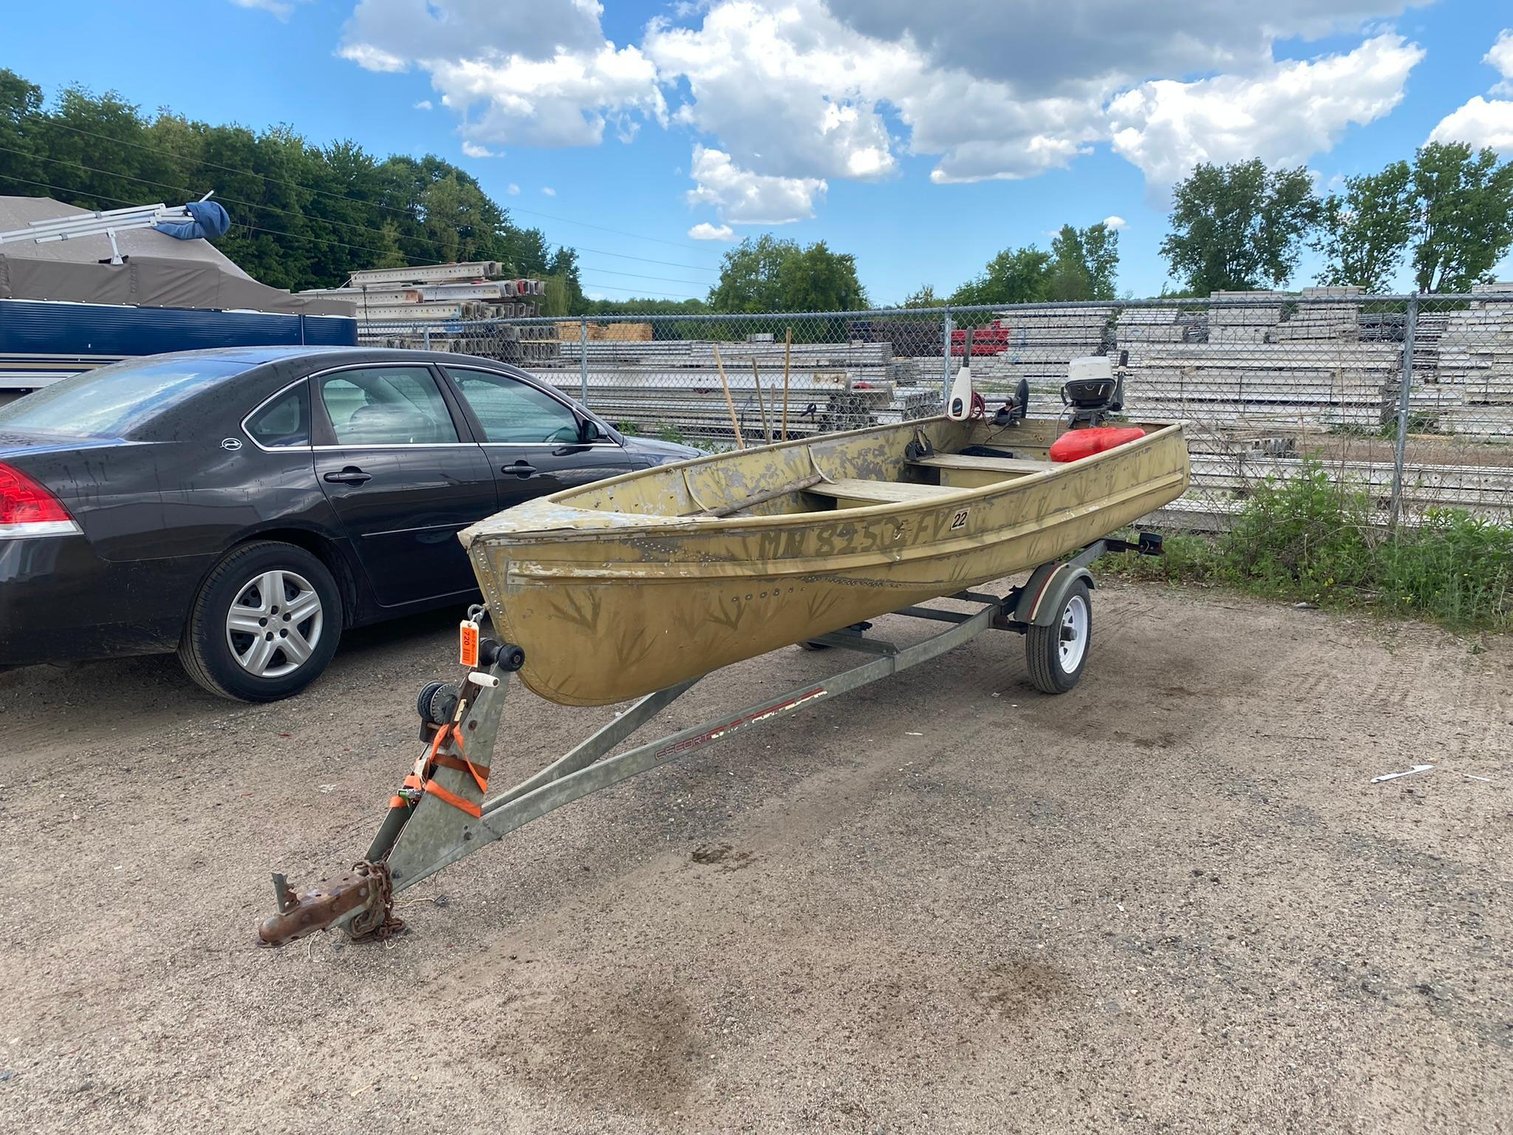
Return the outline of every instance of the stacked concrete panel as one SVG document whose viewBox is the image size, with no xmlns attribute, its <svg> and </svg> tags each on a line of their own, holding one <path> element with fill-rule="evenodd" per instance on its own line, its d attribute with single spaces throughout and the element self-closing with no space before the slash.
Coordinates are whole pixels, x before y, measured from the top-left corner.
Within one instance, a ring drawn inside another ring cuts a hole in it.
<svg viewBox="0 0 1513 1135">
<path fill-rule="evenodd" d="M 733 433 L 724 389 L 728 385 L 746 441 L 763 438 L 781 417 L 786 365 L 790 434 L 803 435 L 911 419 L 937 412 L 942 402 L 939 359 L 910 360 L 908 367 L 895 360 L 889 342 L 791 344 L 765 338 L 740 341 L 677 340 L 637 341 L 559 341 L 560 356 L 535 372 L 574 397 L 584 398 L 595 411 L 641 432 L 673 430 L 686 437 L 728 439 Z M 933 369 L 930 382 L 913 382 L 922 363 Z"/>
<path fill-rule="evenodd" d="M 1416 334 L 1415 381 L 1409 410 L 1421 426 L 1456 435 L 1513 437 L 1513 302 L 1498 302 L 1472 302 L 1468 307 L 1442 314 L 1436 321 L 1421 316 Z M 1513 284 L 1479 285 L 1475 293 L 1504 296 L 1513 295 Z"/>
<path fill-rule="evenodd" d="M 1156 421 L 1194 418 L 1209 421 L 1249 422 L 1267 420 L 1297 426 L 1379 428 L 1383 422 L 1385 388 L 1396 381 L 1402 352 L 1390 344 L 1332 344 L 1282 349 L 1269 343 L 1212 342 L 1207 343 L 1131 344 L 1124 400 L 1128 413 Z"/>
<path fill-rule="evenodd" d="M 1268 341 L 1271 331 L 1281 322 L 1284 297 L 1272 292 L 1221 292 L 1211 294 L 1209 309 L 1209 341 L 1214 343 L 1239 344 L 1263 343 Z"/>
<path fill-rule="evenodd" d="M 1288 316 L 1271 330 L 1269 341 L 1276 343 L 1321 341 L 1332 342 L 1355 342 L 1360 340 L 1360 307 L 1358 303 L 1344 302 L 1361 296 L 1363 290 L 1358 287 L 1318 287 L 1302 289 L 1302 300 Z"/>
<path fill-rule="evenodd" d="M 1116 338 L 1120 347 L 1127 349 L 1136 344 L 1153 343 L 1181 343 L 1187 341 L 1192 334 L 1193 321 L 1181 319 L 1184 313 L 1176 308 L 1130 308 L 1119 313 L 1116 328 Z"/>
<path fill-rule="evenodd" d="M 1000 312 L 999 322 L 1010 329 L 1008 348 L 998 354 L 971 358 L 974 387 L 992 401 L 994 396 L 1012 392 L 1021 379 L 1028 381 L 1031 392 L 1030 413 L 1035 416 L 1054 416 L 1061 411 L 1060 390 L 1067 378 L 1070 359 L 1107 352 L 1109 329 L 1115 310 L 1112 306 L 1084 307 L 1065 306 Z"/>
<path fill-rule="evenodd" d="M 1333 477 L 1367 494 L 1372 518 L 1379 524 L 1387 523 L 1394 480 L 1394 460 L 1390 438 L 1331 447 L 1284 437 L 1203 430 L 1200 426 L 1188 432 L 1192 483 L 1182 498 L 1163 509 L 1157 520 L 1187 528 L 1222 531 L 1243 507 L 1251 491 L 1264 481 L 1283 482 L 1303 475 L 1308 456 L 1320 461 Z M 1411 450 L 1403 479 L 1403 517 L 1411 523 L 1420 520 L 1430 508 L 1459 508 L 1497 523 L 1513 524 L 1513 462 L 1474 464 L 1457 461 L 1453 452 L 1431 452 L 1426 449 L 1417 459 Z"/>
</svg>

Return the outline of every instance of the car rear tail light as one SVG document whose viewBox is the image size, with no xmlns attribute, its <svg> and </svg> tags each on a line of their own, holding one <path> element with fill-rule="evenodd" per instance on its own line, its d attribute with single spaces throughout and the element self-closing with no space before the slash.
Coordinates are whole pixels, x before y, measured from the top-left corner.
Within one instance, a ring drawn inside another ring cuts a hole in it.
<svg viewBox="0 0 1513 1135">
<path fill-rule="evenodd" d="M 12 466 L 0 462 L 0 538 L 59 535 L 79 533 L 80 529 L 67 510 L 55 495 L 35 480 Z"/>
</svg>

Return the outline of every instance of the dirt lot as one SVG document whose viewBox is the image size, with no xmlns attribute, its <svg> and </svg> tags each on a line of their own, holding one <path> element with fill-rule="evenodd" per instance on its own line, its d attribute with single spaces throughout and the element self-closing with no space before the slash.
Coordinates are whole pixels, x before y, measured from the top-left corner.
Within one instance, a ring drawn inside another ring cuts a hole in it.
<svg viewBox="0 0 1513 1135">
<path fill-rule="evenodd" d="M 270 869 L 304 879 L 360 855 L 413 749 L 412 691 L 447 668 L 455 614 L 356 635 L 329 676 L 299 700 L 260 708 L 218 702 L 189 687 L 168 658 L 0 675 L 0 844 L 6 875 L 0 931 L 7 1004 L 0 1030 L 0 1129 L 8 1131 L 778 1131 L 1487 1132 L 1513 1130 L 1513 826 L 1513 644 L 1149 586 L 1111 586 L 1099 592 L 1092 668 L 1077 691 L 1056 699 L 1030 691 L 1017 637 L 988 635 L 944 659 L 741 736 L 558 812 L 400 897 L 412 932 L 387 946 L 354 946 L 328 934 L 275 951 L 252 946 L 253 928 L 271 906 Z M 662 719 L 673 728 L 837 667 L 842 656 L 787 650 L 706 680 Z M 495 761 L 496 784 L 575 743 L 610 711 L 558 709 L 522 693 L 507 712 L 516 749 Z M 1434 771 L 1375 785 L 1370 778 L 1417 763 Z"/>
</svg>

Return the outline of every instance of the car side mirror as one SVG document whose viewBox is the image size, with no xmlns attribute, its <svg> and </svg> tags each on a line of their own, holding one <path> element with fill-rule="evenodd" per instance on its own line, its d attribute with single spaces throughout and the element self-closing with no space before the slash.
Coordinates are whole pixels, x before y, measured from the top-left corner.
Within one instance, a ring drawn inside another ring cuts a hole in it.
<svg viewBox="0 0 1513 1135">
<path fill-rule="evenodd" d="M 585 444 L 605 439 L 605 435 L 597 423 L 591 419 L 581 419 L 579 434 L 581 442 Z"/>
</svg>

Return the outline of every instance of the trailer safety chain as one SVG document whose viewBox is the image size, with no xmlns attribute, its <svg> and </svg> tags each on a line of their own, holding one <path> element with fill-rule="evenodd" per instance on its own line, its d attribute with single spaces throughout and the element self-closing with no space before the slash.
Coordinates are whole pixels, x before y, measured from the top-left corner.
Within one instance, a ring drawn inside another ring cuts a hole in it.
<svg viewBox="0 0 1513 1135">
<path fill-rule="evenodd" d="M 347 931 L 352 941 L 382 941 L 404 932 L 405 921 L 393 915 L 392 881 L 387 864 L 380 862 L 359 861 L 353 865 L 353 873 L 366 876 L 374 881 L 377 892 L 375 899 L 362 914 L 353 920 Z"/>
</svg>

